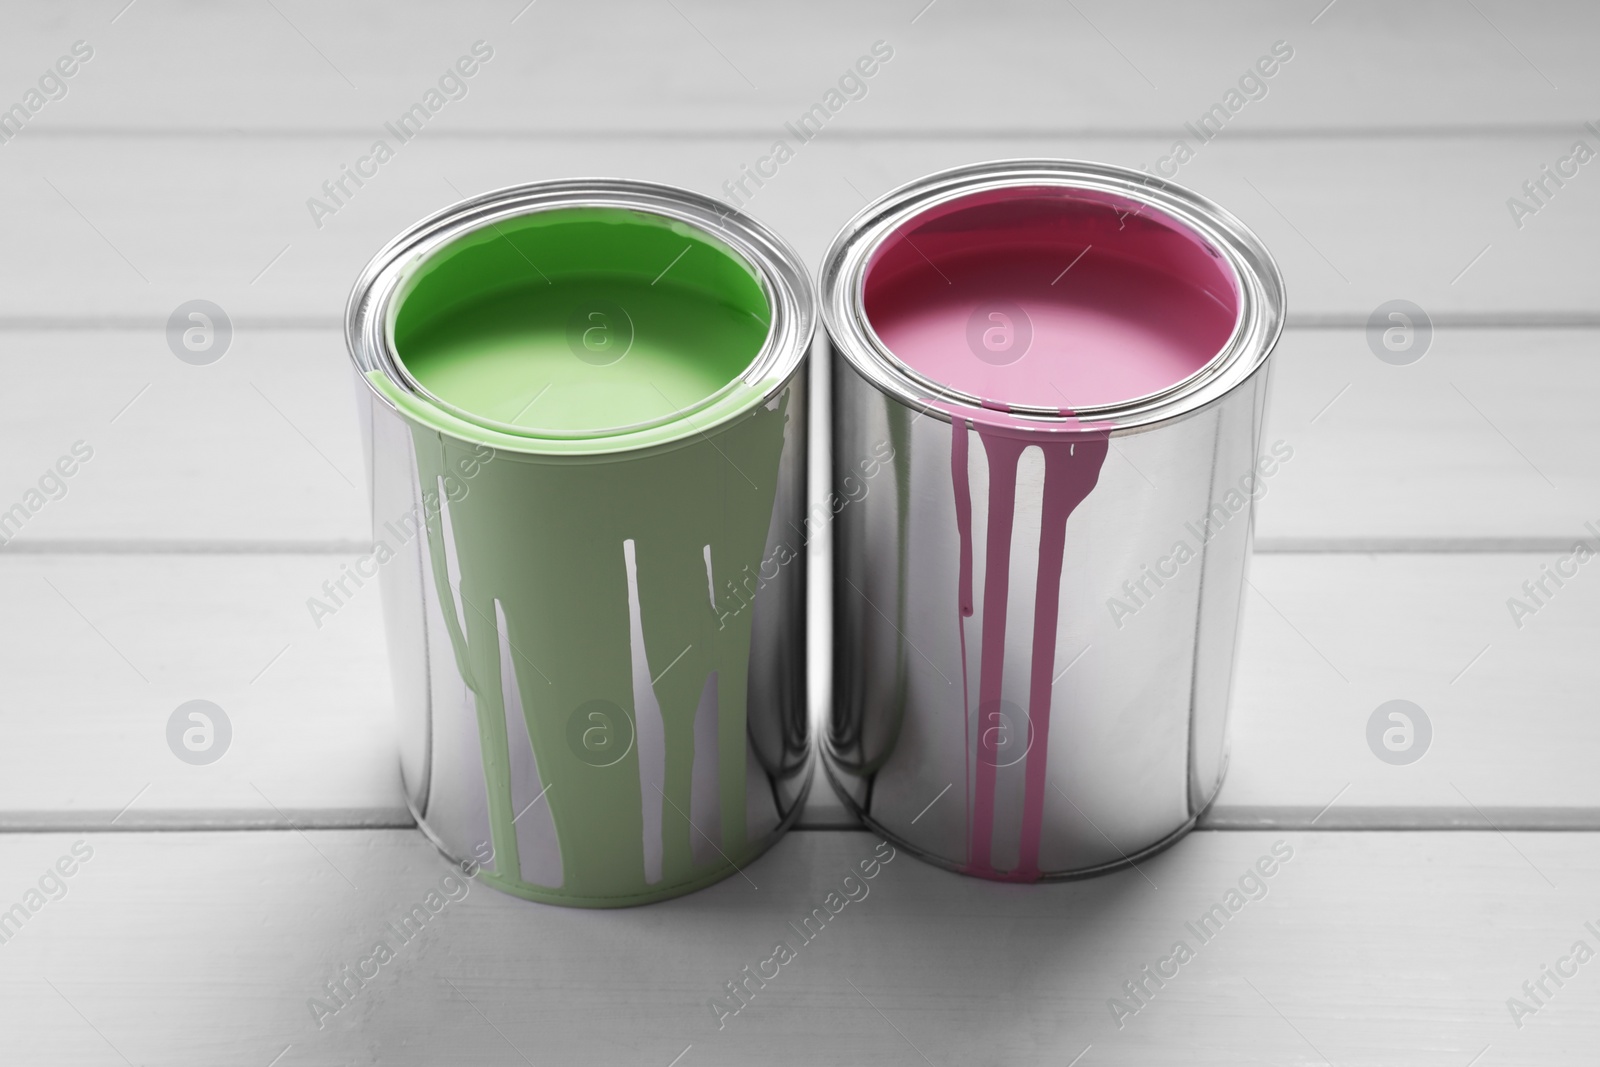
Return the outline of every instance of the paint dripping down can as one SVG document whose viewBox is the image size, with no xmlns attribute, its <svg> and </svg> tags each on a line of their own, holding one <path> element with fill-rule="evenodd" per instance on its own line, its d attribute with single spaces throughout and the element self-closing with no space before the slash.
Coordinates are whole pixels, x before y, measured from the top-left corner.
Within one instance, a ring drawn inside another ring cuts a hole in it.
<svg viewBox="0 0 1600 1067">
<path fill-rule="evenodd" d="M 347 308 L 347 342 L 358 375 L 375 543 L 370 564 L 382 588 L 405 798 L 421 828 L 445 854 L 497 888 L 532 900 L 593 908 L 664 900 L 740 872 L 795 819 L 811 772 L 805 693 L 805 558 L 795 538 L 803 523 L 807 440 L 806 359 L 816 316 L 810 281 L 790 246 L 758 224 L 699 194 L 644 182 L 598 179 L 532 183 L 474 197 L 421 221 L 384 248 L 360 275 Z"/>
<path fill-rule="evenodd" d="M 923 178 L 868 205 L 837 237 L 824 262 L 819 294 L 831 350 L 834 493 L 850 501 L 834 521 L 834 693 L 823 758 L 842 800 L 872 828 L 930 862 L 976 876 L 1015 881 L 1080 877 L 1123 867 L 1178 840 L 1217 795 L 1227 766 L 1227 725 L 1255 504 L 1294 445 L 1262 440 L 1271 353 L 1282 329 L 1285 300 L 1279 269 L 1256 237 L 1232 215 L 1192 192 L 1137 171 L 1087 162 L 1021 159 L 968 166 Z M 879 453 L 893 458 L 861 493 L 859 461 Z"/>
</svg>

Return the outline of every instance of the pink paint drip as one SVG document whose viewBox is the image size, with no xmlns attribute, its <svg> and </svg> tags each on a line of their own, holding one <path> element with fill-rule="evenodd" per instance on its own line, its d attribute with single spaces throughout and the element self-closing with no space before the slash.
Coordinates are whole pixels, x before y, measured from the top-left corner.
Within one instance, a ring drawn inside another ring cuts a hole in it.
<svg viewBox="0 0 1600 1067">
<path fill-rule="evenodd" d="M 973 615 L 973 577 L 970 533 L 971 521 L 971 503 L 968 462 L 968 423 L 964 417 L 954 417 L 952 421 L 952 452 L 951 465 L 957 523 L 960 533 L 958 573 L 958 629 L 962 666 L 962 691 L 964 722 L 964 808 L 967 814 L 969 840 L 971 833 L 971 744 L 972 728 L 964 621 Z"/>
<path fill-rule="evenodd" d="M 986 759 L 985 733 L 988 715 L 998 715 L 1002 691 L 1009 584 L 1010 552 L 1015 509 L 1016 465 L 1027 442 L 1009 437 L 987 435 L 980 431 L 989 463 L 989 498 L 979 682 L 978 756 L 969 849 L 969 872 L 994 877 L 991 859 L 997 767 L 991 747 Z M 970 544 L 970 528 L 963 532 L 962 541 Z"/>
<path fill-rule="evenodd" d="M 1045 469 L 1028 698 L 1029 748 L 1026 760 L 1019 860 L 1016 870 L 1001 872 L 992 866 L 992 852 L 997 766 L 982 741 L 985 722 L 979 722 L 979 753 L 969 835 L 968 873 L 1009 880 L 1030 881 L 1039 878 L 1038 858 L 1042 834 L 1061 579 L 1064 570 L 1065 532 L 1069 517 L 1095 487 L 1110 445 L 1106 435 L 1085 436 L 1078 440 L 1034 441 L 1044 454 Z M 987 709 L 998 709 L 1002 688 L 1017 467 L 1029 439 L 979 429 L 989 464 L 988 531 L 984 565 L 985 585 L 981 651 L 979 706 L 981 719 Z M 957 520 L 962 563 L 958 627 L 961 631 L 964 697 L 966 684 L 965 619 L 972 615 L 971 504 L 966 468 L 966 420 L 957 420 L 961 428 L 952 439 L 952 466 L 960 471 L 955 483 Z"/>
<path fill-rule="evenodd" d="M 1042 445 L 1045 462 L 1045 471 L 1028 710 L 1031 746 L 1026 764 L 1025 795 L 1017 876 L 1029 880 L 1037 878 L 1044 803 L 1061 578 L 1064 564 L 1065 530 L 1071 514 L 1096 486 L 1110 442 L 1104 436 L 1071 443 L 1058 441 Z"/>
<path fill-rule="evenodd" d="M 968 783 L 968 873 L 1006 880 L 1038 879 L 1067 522 L 1097 484 L 1109 447 L 1108 433 L 1073 418 L 1073 408 L 1125 402 L 1169 388 L 1200 370 L 1221 349 L 1238 318 L 1240 293 L 1231 271 L 1202 237 L 1161 212 L 1113 195 L 1085 189 L 1026 187 L 983 191 L 946 202 L 909 220 L 879 247 L 866 272 L 862 296 L 869 323 L 890 350 L 910 368 L 978 399 L 978 408 L 929 401 L 952 413 L 951 473 L 959 541 L 957 596 Z M 993 863 L 998 767 L 984 721 L 1001 707 L 1018 464 L 1028 446 L 1042 451 L 1045 471 L 1028 687 L 1028 736 L 1018 865 L 1002 872 Z M 965 623 L 975 612 L 968 435 L 975 428 L 989 462 L 987 528 L 976 725 L 970 701 Z M 995 305 L 1025 322 L 1031 340 L 1021 356 L 1008 362 L 974 347 L 972 328 Z M 1054 407 L 1065 421 L 1055 426 L 1028 423 L 1012 415 L 1013 406 Z"/>
</svg>

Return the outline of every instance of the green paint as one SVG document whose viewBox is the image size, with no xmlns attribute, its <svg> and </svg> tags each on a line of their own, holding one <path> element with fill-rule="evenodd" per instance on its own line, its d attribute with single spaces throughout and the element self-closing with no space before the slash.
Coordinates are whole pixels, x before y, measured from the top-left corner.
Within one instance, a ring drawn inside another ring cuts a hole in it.
<svg viewBox="0 0 1600 1067">
<path fill-rule="evenodd" d="M 410 421 L 422 486 L 438 490 L 445 475 L 470 477 L 470 492 L 449 505 L 460 591 L 449 587 L 443 519 L 432 515 L 426 530 L 431 569 L 462 675 L 476 696 L 496 861 L 488 882 L 529 899 L 589 906 L 634 904 L 673 896 L 724 877 L 767 845 L 746 836 L 746 702 L 753 610 L 718 616 L 708 589 L 704 552 L 708 544 L 718 585 L 760 565 L 766 550 L 789 414 L 787 388 L 763 404 L 772 383 L 729 383 L 750 364 L 766 335 L 767 305 L 759 283 L 742 261 L 679 223 L 614 209 L 557 211 L 567 222 L 532 216 L 463 238 L 423 266 L 393 320 L 397 351 L 423 385 L 457 410 L 449 411 L 410 394 L 379 372 L 369 379 Z M 616 764 L 597 768 L 579 758 L 569 742 L 569 719 L 587 701 L 607 700 L 635 719 L 624 541 L 634 541 L 644 644 L 665 738 L 661 880 L 646 883 L 639 742 Z M 494 602 L 500 602 L 534 756 L 560 843 L 564 880 L 560 887 L 536 886 L 519 876 Z M 718 674 L 718 779 L 723 858 L 695 866 L 689 824 L 696 710 L 710 673 Z M 603 366 L 580 359 L 566 343 L 567 299 L 597 295 L 636 312 L 633 345 L 618 362 Z M 547 381 L 555 383 L 521 420 L 512 417 Z M 653 403 L 640 383 L 660 385 L 672 405 Z M 631 433 L 595 434 L 624 424 L 655 422 Z M 701 401 L 694 414 L 665 418 L 692 399 Z M 495 447 L 493 462 L 479 461 L 479 442 Z M 649 283 L 688 245 L 688 250 L 654 286 Z"/>
<path fill-rule="evenodd" d="M 612 208 L 550 210 L 503 222 L 452 243 L 414 274 L 402 294 L 392 333 L 397 357 L 422 388 L 456 416 L 511 434 L 561 438 L 592 438 L 659 423 L 704 406 L 727 390 L 748 401 L 737 380 L 756 356 L 770 328 L 770 308 L 758 279 L 726 246 L 697 230 L 658 216 Z"/>
</svg>

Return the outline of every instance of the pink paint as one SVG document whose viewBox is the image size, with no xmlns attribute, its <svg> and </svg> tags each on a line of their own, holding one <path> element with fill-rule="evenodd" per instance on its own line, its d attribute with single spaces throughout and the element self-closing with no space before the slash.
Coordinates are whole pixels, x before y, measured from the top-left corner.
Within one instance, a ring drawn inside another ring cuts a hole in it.
<svg viewBox="0 0 1600 1067">
<path fill-rule="evenodd" d="M 992 876 L 991 855 L 998 752 L 986 740 L 1000 726 L 1006 619 L 1009 596 L 1009 565 L 1015 507 L 1016 467 L 1026 441 L 1004 436 L 981 436 L 989 459 L 989 501 L 979 681 L 978 747 L 968 865 L 969 872 Z"/>
<path fill-rule="evenodd" d="M 1039 440 L 1003 428 L 979 429 L 989 466 L 989 494 L 979 692 L 978 754 L 970 813 L 967 873 L 1010 880 L 1030 881 L 1039 878 L 1038 856 L 1042 832 L 1061 578 L 1063 573 L 1066 525 L 1073 511 L 1094 489 L 1110 445 L 1106 434 L 1083 434 L 1074 439 Z M 1042 448 L 1045 470 L 1028 693 L 1028 738 L 1018 868 L 1001 872 L 992 866 L 995 791 L 998 768 L 993 749 L 982 741 L 1001 700 L 1017 467 L 1021 455 L 1031 444 Z M 965 620 L 972 615 L 971 514 L 965 419 L 956 419 L 952 449 L 957 525 L 963 566 L 958 581 L 958 620 L 963 662 L 963 700 L 967 699 Z"/>
<path fill-rule="evenodd" d="M 958 416 L 952 419 L 952 450 L 951 469 L 955 498 L 955 508 L 959 534 L 958 591 L 958 632 L 961 651 L 965 754 L 964 804 L 970 818 L 972 789 L 970 740 L 972 731 L 964 620 L 973 615 L 973 575 L 971 537 L 971 503 L 969 482 L 968 427 L 966 418 Z"/>
<path fill-rule="evenodd" d="M 1065 529 L 1071 514 L 1096 486 L 1109 445 L 1107 436 L 1073 442 L 1053 441 L 1043 444 L 1045 475 L 1036 592 L 1028 710 L 1031 732 L 1031 747 L 1027 758 L 1018 876 L 1030 880 L 1039 876 L 1038 857 L 1042 826 L 1061 579 L 1064 566 Z"/>
<path fill-rule="evenodd" d="M 913 218 L 887 237 L 873 255 L 864 277 L 863 300 L 868 322 L 889 351 L 913 371 L 1002 409 L 1012 406 L 1078 409 L 1124 402 L 1165 390 L 1196 373 L 1221 349 L 1233 331 L 1239 315 L 1239 294 L 1232 270 L 1202 238 L 1165 214 L 1114 195 L 1059 186 L 997 189 L 957 198 Z"/>
<path fill-rule="evenodd" d="M 1026 882 L 1039 878 L 1056 645 L 1067 522 L 1096 486 L 1109 448 L 1108 433 L 1072 416 L 1075 410 L 1130 401 L 1166 390 L 1196 374 L 1226 345 L 1239 317 L 1239 290 L 1232 270 L 1200 236 L 1160 212 L 1110 194 L 1061 187 L 996 189 L 961 197 L 914 217 L 882 242 L 869 264 L 862 287 L 868 323 L 892 354 L 914 372 L 978 399 L 979 407 L 929 400 L 952 414 L 951 474 L 959 541 L 957 624 L 963 663 L 962 692 L 966 737 L 978 739 L 975 761 L 969 747 L 968 873 Z M 1028 684 L 1028 737 L 1018 866 L 1003 872 L 992 865 L 998 760 L 985 735 L 1001 702 L 1018 463 L 1029 446 L 1042 449 L 1045 473 Z M 965 623 L 975 610 L 968 421 L 982 443 L 988 466 L 988 507 L 976 733 L 970 708 Z M 1065 418 L 1058 424 L 1030 423 L 1011 412 L 1024 408 L 1052 410 Z"/>
</svg>

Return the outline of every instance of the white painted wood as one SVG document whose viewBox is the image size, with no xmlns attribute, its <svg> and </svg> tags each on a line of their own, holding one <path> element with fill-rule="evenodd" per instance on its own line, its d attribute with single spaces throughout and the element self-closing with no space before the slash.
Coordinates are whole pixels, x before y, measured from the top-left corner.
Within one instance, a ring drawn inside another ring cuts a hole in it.
<svg viewBox="0 0 1600 1067">
<path fill-rule="evenodd" d="M 1255 130 L 1577 122 L 1595 116 L 1583 106 L 1600 86 L 1585 45 L 1600 29 L 1600 18 L 1582 4 L 1519 6 L 1508 1 L 1390 5 L 1361 0 L 1284 4 L 1258 0 L 1220 4 L 1082 2 L 1070 5 L 906 1 L 857 5 L 839 0 L 797 8 L 708 2 L 608 4 L 602 17 L 586 6 L 494 0 L 438 6 L 423 3 L 318 5 L 302 0 L 247 7 L 145 1 L 119 15 L 121 4 L 25 7 L 12 16 L 0 56 L 16 93 L 79 37 L 97 48 L 64 101 L 47 105 L 29 131 L 191 129 L 261 131 L 372 128 L 412 104 L 475 39 L 493 44 L 495 56 L 435 121 L 451 129 L 568 131 L 771 128 L 815 103 L 877 38 L 891 43 L 896 54 L 842 121 L 873 130 L 977 128 L 1016 125 L 1061 129 L 1174 128 L 1219 99 L 1277 39 L 1293 43 L 1296 56 L 1237 120 Z"/>
<path fill-rule="evenodd" d="M 531 904 L 471 884 L 404 945 L 389 931 L 451 871 L 415 831 L 224 833 L 6 835 L 0 842 L 7 906 L 80 839 L 94 854 L 0 951 L 0 1014 L 10 1062 L 95 1066 L 112 1063 L 215 1064 L 478 1063 L 668 1064 L 962 1063 L 1205 1064 L 1587 1063 L 1600 1031 L 1600 979 L 1587 962 L 1517 1028 L 1505 1003 L 1582 938 L 1593 950 L 1600 857 L 1591 834 L 1199 832 L 1135 870 L 1077 883 L 1021 888 L 966 879 L 897 854 L 805 945 L 793 931 L 875 848 L 867 833 L 794 833 L 745 872 L 697 894 L 646 908 L 596 914 Z M 782 939 L 799 950 L 721 1031 L 708 1003 L 748 965 L 754 970 Z M 385 937 L 399 951 L 318 1030 L 307 1004 Z M 1182 940 L 1194 955 L 1118 1030 L 1107 1003 Z M 1244 903 L 1205 944 L 1188 929 L 1267 857 L 1264 898 Z"/>
<path fill-rule="evenodd" d="M 371 538 L 355 379 L 339 333 L 333 330 L 239 331 L 221 361 L 203 367 L 183 363 L 169 351 L 162 330 L 50 331 L 0 335 L 0 375 L 29 386 L 0 394 L 0 511 L 18 501 L 79 440 L 94 451 L 66 483 L 66 495 L 39 508 L 19 530 L 7 526 L 12 551 L 40 539 L 105 543 L 143 542 L 253 546 L 363 544 Z"/>
<path fill-rule="evenodd" d="M 318 630 L 305 604 L 351 555 L 14 556 L 0 563 L 0 592 L 26 627 L 16 627 L 0 656 L 8 688 L 8 743 L 0 752 L 0 827 L 102 825 L 138 795 L 117 826 L 271 825 L 285 811 L 300 825 L 404 824 L 389 711 L 390 691 L 376 589 L 364 588 Z M 1505 603 L 1555 555 L 1286 554 L 1257 556 L 1252 571 L 1234 702 L 1231 769 L 1209 821 L 1213 825 L 1415 826 L 1422 825 L 1600 826 L 1600 785 L 1590 767 L 1600 734 L 1592 709 L 1600 577 L 1592 562 L 1516 628 Z M 212 767 L 184 765 L 167 748 L 165 724 L 178 705 L 193 698 L 215 701 L 234 720 L 233 748 Z M 1366 720 L 1391 698 L 1421 705 L 1435 731 L 1426 757 L 1408 767 L 1382 763 L 1366 744 Z M 804 825 L 850 824 L 824 781 L 817 782 Z M 826 710 L 828 659 L 816 656 L 811 664 L 813 709 Z M 816 621 L 812 647 L 826 642 L 825 616 Z"/>
<path fill-rule="evenodd" d="M 1363 330 L 1290 330 L 1281 343 L 1269 401 L 1266 442 L 1285 441 L 1295 452 L 1269 481 L 1256 526 L 1258 547 L 1268 550 L 1339 542 L 1414 540 L 1420 544 L 1483 541 L 1545 540 L 1568 544 L 1576 537 L 1600 537 L 1585 530 L 1586 521 L 1600 526 L 1600 466 L 1582 441 L 1593 440 L 1600 395 L 1600 333 L 1590 330 L 1441 328 L 1423 359 L 1407 366 L 1393 366 L 1375 358 Z"/>
<path fill-rule="evenodd" d="M 773 136 L 757 133 L 714 139 L 428 137 L 426 129 L 348 199 L 336 215 L 314 219 L 306 201 L 370 146 L 369 138 L 284 136 L 211 142 L 195 138 L 86 136 L 13 140 L 0 173 L 0 196 L 17 206 L 0 275 L 0 317 L 12 324 L 132 320 L 156 327 L 183 301 L 212 299 L 243 325 L 269 318 L 337 325 L 350 284 L 365 261 L 402 228 L 463 196 L 527 180 L 600 173 L 667 181 L 713 195 L 771 148 Z M 1280 142 L 1227 137 L 1226 131 L 1180 171 L 1179 179 L 1220 202 L 1256 229 L 1283 265 L 1296 316 L 1362 324 L 1381 302 L 1405 297 L 1437 317 L 1590 315 L 1600 272 L 1600 182 L 1581 173 L 1518 230 L 1505 204 L 1519 186 L 1564 151 L 1572 136 L 1545 132 L 1517 136 L 1337 137 Z M 830 139 L 826 131 L 804 146 L 747 202 L 751 211 L 786 235 L 813 265 L 841 225 L 872 197 L 932 170 L 992 158 L 1023 155 L 1077 156 L 1137 166 L 1159 160 L 1171 138 L 1062 135 L 990 138 L 938 136 L 882 141 Z"/>
<path fill-rule="evenodd" d="M 1600 663 L 1592 653 L 1600 633 L 1600 563 L 1568 564 L 1578 574 L 1533 604 L 1520 587 L 1538 579 L 1566 553 L 1534 555 L 1261 555 L 1253 561 L 1231 723 L 1232 765 L 1207 824 L 1340 826 L 1523 825 L 1600 827 L 1600 809 L 1592 792 L 1594 755 L 1600 748 L 1600 722 L 1593 713 Z M 1404 767 L 1384 763 L 1367 744 L 1367 723 L 1381 704 L 1398 699 L 1415 703 L 1432 723 L 1432 742 L 1421 759 Z M 1515 619 L 1507 601 L 1515 596 L 1536 609 Z"/>
<path fill-rule="evenodd" d="M 0 564 L 0 600 L 11 610 L 0 662 L 6 693 L 6 743 L 0 750 L 0 826 L 105 825 L 132 826 L 334 824 L 410 825 L 400 792 L 378 589 L 363 588 L 318 629 L 305 604 L 325 580 L 339 577 L 340 556 L 253 555 L 81 556 L 11 557 Z M 232 740 L 220 760 L 200 767 L 180 761 L 168 744 L 168 722 L 180 705 L 191 700 L 213 701 L 231 722 Z"/>
</svg>

